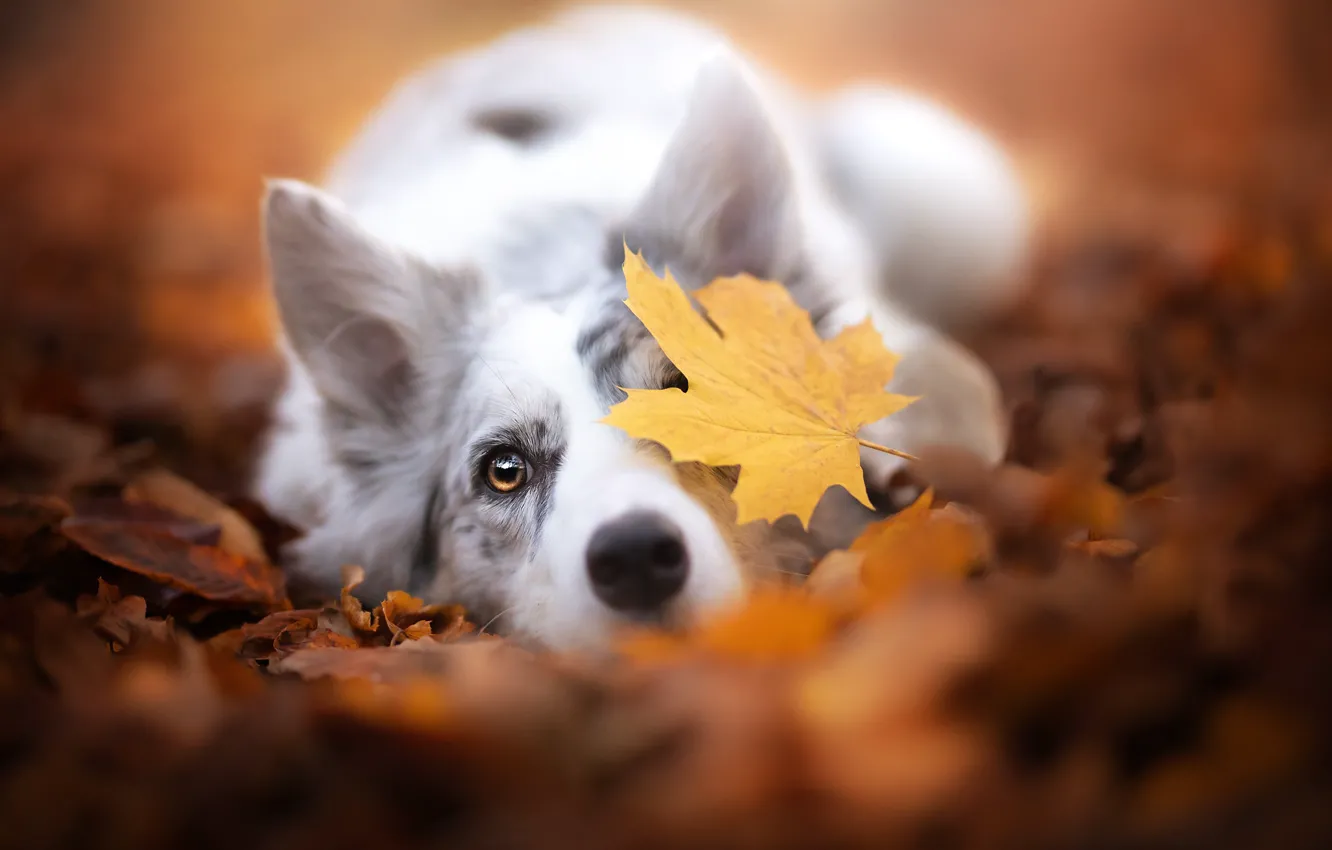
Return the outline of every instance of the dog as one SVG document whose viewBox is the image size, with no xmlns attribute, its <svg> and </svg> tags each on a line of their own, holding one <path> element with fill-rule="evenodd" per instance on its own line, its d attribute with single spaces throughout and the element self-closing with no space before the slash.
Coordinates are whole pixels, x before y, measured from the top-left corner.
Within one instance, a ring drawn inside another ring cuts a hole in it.
<svg viewBox="0 0 1332 850">
<path fill-rule="evenodd" d="M 534 644 L 563 649 L 598 648 L 627 624 L 683 625 L 741 596 L 766 570 L 781 569 L 780 525 L 734 523 L 734 470 L 671 463 L 667 451 L 598 422 L 629 388 L 687 388 L 687 382 L 625 305 L 624 247 L 692 289 L 739 272 L 782 282 L 825 337 L 868 316 L 902 361 L 890 389 L 923 397 L 904 412 L 867 428 L 863 437 L 910 452 L 930 444 L 955 444 L 995 463 L 1005 450 L 1004 418 L 995 379 L 949 334 L 1012 303 L 1028 227 L 1024 194 L 1006 155 L 990 139 L 937 104 L 887 87 L 855 86 L 822 98 L 807 97 L 750 61 L 721 34 L 695 20 L 650 7 L 577 8 L 477 49 L 440 60 L 400 84 L 332 168 L 321 189 L 293 180 L 269 180 L 263 206 L 266 251 L 290 374 L 258 469 L 255 491 L 273 512 L 306 532 L 287 554 L 295 581 L 334 594 L 345 564 L 363 565 L 369 599 L 394 588 L 465 605 L 477 621 Z M 888 489 L 902 460 L 866 451 L 863 464 L 871 491 Z"/>
</svg>

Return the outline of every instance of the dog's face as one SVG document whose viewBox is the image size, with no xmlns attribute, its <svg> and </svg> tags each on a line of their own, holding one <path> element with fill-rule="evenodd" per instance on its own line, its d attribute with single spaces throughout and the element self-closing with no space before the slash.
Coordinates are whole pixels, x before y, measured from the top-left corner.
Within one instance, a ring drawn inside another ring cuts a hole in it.
<svg viewBox="0 0 1332 850">
<path fill-rule="evenodd" d="M 702 466 L 674 466 L 660 446 L 635 440 L 599 421 L 624 387 L 681 387 L 682 380 L 651 339 L 632 330 L 629 321 L 609 304 L 562 310 L 498 298 L 459 391 L 453 424 L 462 451 L 450 458 L 438 507 L 440 563 L 448 566 L 435 572 L 431 596 L 468 600 L 478 610 L 501 616 L 500 624 L 549 644 L 566 645 L 598 639 L 620 619 L 681 623 L 703 608 L 736 597 L 743 589 L 750 566 L 735 532 L 728 477 Z"/>
<path fill-rule="evenodd" d="M 673 465 L 662 447 L 635 440 L 600 421 L 628 387 L 687 391 L 686 381 L 624 304 L 623 249 L 625 242 L 690 285 L 742 271 L 777 278 L 798 266 L 789 170 L 780 142 L 741 77 L 723 67 L 701 83 L 695 104 L 635 213 L 622 223 L 607 223 L 589 244 L 576 289 L 553 297 L 525 286 L 522 261 L 513 272 L 438 267 L 367 233 L 337 201 L 305 185 L 283 181 L 269 187 L 265 224 L 275 292 L 288 346 L 320 397 L 323 434 L 340 486 L 328 496 L 323 518 L 295 548 L 299 571 L 331 580 L 345 562 L 365 566 L 369 596 L 397 587 L 465 604 L 482 623 L 553 646 L 593 645 L 626 621 L 683 624 L 702 610 L 738 596 L 770 555 L 761 524 L 737 530 L 729 494 L 735 475 L 696 465 Z"/>
</svg>

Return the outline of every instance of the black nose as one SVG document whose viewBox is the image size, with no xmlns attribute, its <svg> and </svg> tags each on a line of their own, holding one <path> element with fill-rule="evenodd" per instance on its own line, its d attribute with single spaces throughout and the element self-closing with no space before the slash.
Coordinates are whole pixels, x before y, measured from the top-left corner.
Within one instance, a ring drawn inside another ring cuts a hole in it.
<svg viewBox="0 0 1332 850">
<path fill-rule="evenodd" d="M 683 589 L 688 572 L 688 558 L 681 531 L 662 515 L 638 510 L 606 523 L 594 533 L 587 548 L 587 566 L 593 588 L 597 596 L 610 607 L 621 611 L 646 613 L 655 611 Z"/>
</svg>

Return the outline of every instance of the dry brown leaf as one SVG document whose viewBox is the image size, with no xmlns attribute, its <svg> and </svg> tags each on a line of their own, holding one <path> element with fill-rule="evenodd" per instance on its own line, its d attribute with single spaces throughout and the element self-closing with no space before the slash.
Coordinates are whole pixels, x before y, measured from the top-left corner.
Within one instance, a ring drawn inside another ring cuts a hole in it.
<svg viewBox="0 0 1332 850">
<path fill-rule="evenodd" d="M 343 585 L 340 596 L 339 605 L 340 611 L 353 632 L 360 637 L 371 637 L 379 631 L 380 623 L 379 608 L 367 612 L 363 605 L 353 592 L 365 579 L 365 570 L 357 566 L 348 566 L 343 569 Z"/>
<path fill-rule="evenodd" d="M 114 565 L 162 584 L 214 602 L 255 606 L 270 610 L 288 607 L 283 574 L 271 565 L 225 552 L 215 547 L 191 542 L 184 534 L 209 527 L 190 520 L 147 522 L 128 521 L 92 514 L 76 513 L 62 521 L 60 533 L 86 551 Z M 134 511 L 142 511 L 144 506 L 134 506 Z"/>
<path fill-rule="evenodd" d="M 119 464 L 118 459 L 112 451 L 107 434 L 102 429 L 61 416 L 18 412 L 6 404 L 0 407 L 0 449 L 9 449 L 23 458 L 26 474 L 15 475 L 11 468 L 6 485 L 30 492 L 46 492 L 61 496 L 67 496 L 74 488 L 114 476 Z"/>
<path fill-rule="evenodd" d="M 450 653 L 465 644 L 441 645 L 431 641 L 408 641 L 396 646 L 380 646 L 362 647 L 350 651 L 334 647 L 313 647 L 296 650 L 273 662 L 270 667 L 274 672 L 295 674 L 304 678 L 367 679 L 373 681 L 381 681 L 418 676 L 441 676 L 448 672 L 450 664 Z"/>
<path fill-rule="evenodd" d="M 410 671 L 396 675 L 390 685 L 379 684 L 379 676 L 368 675 L 342 676 L 329 674 L 336 682 L 336 695 L 341 706 L 365 720 L 402 729 L 410 729 L 429 734 L 444 731 L 455 718 L 452 703 L 448 698 L 447 692 L 436 677 L 414 673 Z"/>
<path fill-rule="evenodd" d="M 706 650 L 734 657 L 742 657 L 757 660 L 790 660 L 812 657 L 825 648 L 837 625 L 835 614 L 819 601 L 800 591 L 773 588 L 758 591 L 736 612 L 709 621 L 698 632 L 699 645 Z"/>
<path fill-rule="evenodd" d="M 1130 816 L 1144 826 L 1161 827 L 1180 822 L 1208 811 L 1230 806 L 1255 790 L 1291 774 L 1296 766 L 1310 757 L 1308 742 L 1310 730 L 1279 707 L 1238 698 L 1223 706 L 1214 714 L 1201 734 L 1202 746 L 1198 752 L 1169 762 L 1137 788 L 1131 802 Z"/>
<path fill-rule="evenodd" d="M 268 558 L 259 535 L 252 525 L 238 513 L 196 486 L 164 469 L 153 469 L 136 476 L 124 489 L 123 496 L 129 503 L 147 503 L 202 522 L 219 526 L 220 532 L 218 547 L 228 553 L 262 563 L 268 563 Z"/>
<path fill-rule="evenodd" d="M 394 643 L 398 643 L 402 640 L 419 640 L 423 638 L 430 637 L 433 633 L 430 621 L 426 620 L 422 620 L 412 624 L 404 629 L 399 629 L 394 636 Z"/>
<path fill-rule="evenodd" d="M 303 642 L 297 646 L 293 645 L 293 649 L 341 649 L 345 650 L 361 648 L 361 644 L 352 638 L 327 628 L 319 628 L 309 634 Z M 288 633 L 279 636 L 280 642 L 286 639 Z"/>
<path fill-rule="evenodd" d="M 673 635 L 652 631 L 632 633 L 618 644 L 622 655 L 643 662 L 658 662 L 676 660 L 696 652 L 719 657 L 763 663 L 802 660 L 814 657 L 824 650 L 839 624 L 839 615 L 831 606 L 807 593 L 803 589 L 765 586 L 756 589 L 749 598 L 735 608 L 712 615 L 683 635 Z"/>
<path fill-rule="evenodd" d="M 10 494 L 0 494 L 0 573 L 21 571 L 28 568 L 30 557 L 48 553 L 35 553 L 31 550 L 40 535 L 50 535 L 71 512 L 70 506 L 63 500 L 53 497 L 22 496 Z"/>
<path fill-rule="evenodd" d="M 449 604 L 427 604 L 421 599 L 402 591 L 390 591 L 379 605 L 368 611 L 354 592 L 364 581 L 364 570 L 359 567 L 346 567 L 344 571 L 344 584 L 335 614 L 347 625 L 343 631 L 349 632 L 362 646 L 394 645 L 430 637 L 439 642 L 454 640 L 474 630 L 474 626 L 466 620 L 464 608 Z"/>
<path fill-rule="evenodd" d="M 396 621 L 403 618 L 410 618 L 425 607 L 423 600 L 403 591 L 394 590 L 387 593 L 380 607 L 385 618 Z"/>
<path fill-rule="evenodd" d="M 135 596 L 124 596 L 119 589 L 99 578 L 97 594 L 81 596 L 76 602 L 76 612 L 92 624 L 98 634 L 114 644 L 117 649 L 129 648 L 142 636 L 162 643 L 175 639 L 171 619 L 153 618 L 147 617 L 147 604 L 143 597 Z"/>
<path fill-rule="evenodd" d="M 927 579 L 960 580 L 984 565 L 989 556 L 989 542 L 981 523 L 954 505 L 932 510 L 933 494 L 929 490 L 903 512 L 868 527 L 848 551 L 835 551 L 824 558 L 802 588 L 762 586 L 738 608 L 710 616 L 681 636 L 652 631 L 630 633 L 619 645 L 623 654 L 641 662 L 674 661 L 698 652 L 757 661 L 799 660 L 812 657 L 823 651 L 844 618 L 859 611 L 865 603 L 893 602 L 909 584 Z"/>
<path fill-rule="evenodd" d="M 293 645 L 304 646 L 318 629 L 320 613 L 319 609 L 299 609 L 272 613 L 258 622 L 242 625 L 241 630 L 242 640 L 238 651 L 241 657 L 257 660 L 268 660 Z"/>
<path fill-rule="evenodd" d="M 847 605 L 856 605 L 863 595 L 861 572 L 864 561 L 864 553 L 842 550 L 834 550 L 823 557 L 810 573 L 805 585 L 806 590 L 817 597 Z"/>
<path fill-rule="evenodd" d="M 861 621 L 827 660 L 798 676 L 794 690 L 794 705 L 810 745 L 809 751 L 813 773 L 844 801 L 854 801 L 872 810 L 884 799 L 901 800 L 904 806 L 930 807 L 974 777 L 976 769 L 988 756 L 975 733 L 936 709 L 960 672 L 978 664 L 992 648 L 992 639 L 975 601 L 964 597 L 932 597 L 919 603 L 880 612 Z"/>
<path fill-rule="evenodd" d="M 1197 612 L 1204 599 L 1206 577 L 1197 561 L 1178 540 L 1170 540 L 1138 557 L 1134 565 L 1131 588 L 1133 600 L 1141 609 L 1165 615 L 1192 613 Z"/>
<path fill-rule="evenodd" d="M 1082 461 L 1068 464 L 1055 473 L 1050 482 L 1050 488 L 1046 496 L 1046 520 L 1052 527 L 1085 528 L 1093 537 L 1119 537 L 1124 527 L 1127 501 L 1123 493 L 1104 481 L 1101 464 L 1091 461 Z"/>
<path fill-rule="evenodd" d="M 989 556 L 990 545 L 983 525 L 954 505 L 932 510 L 933 491 L 927 490 L 914 503 L 895 515 L 870 526 L 853 542 L 850 551 L 863 557 L 860 569 L 861 580 L 869 599 L 876 602 L 892 602 L 911 584 L 927 579 L 959 580 L 966 577 L 984 566 Z"/>
<path fill-rule="evenodd" d="M 1140 548 L 1134 541 L 1120 538 L 1094 539 L 1074 542 L 1069 545 L 1071 549 L 1096 559 L 1119 562 L 1131 560 L 1139 554 Z"/>
<path fill-rule="evenodd" d="M 126 533 L 163 534 L 174 537 L 191 544 L 215 547 L 220 539 L 221 528 L 214 523 L 203 522 L 148 503 L 130 503 L 118 498 L 87 498 L 74 500 L 72 512 L 66 523 L 73 525 L 95 524 L 123 529 Z"/>
<path fill-rule="evenodd" d="M 389 630 L 393 644 L 405 640 L 416 640 L 434 635 L 444 639 L 460 636 L 470 630 L 470 625 L 466 622 L 464 609 L 459 605 L 425 604 L 423 600 L 401 591 L 390 591 L 380 606 L 382 620 Z"/>
</svg>

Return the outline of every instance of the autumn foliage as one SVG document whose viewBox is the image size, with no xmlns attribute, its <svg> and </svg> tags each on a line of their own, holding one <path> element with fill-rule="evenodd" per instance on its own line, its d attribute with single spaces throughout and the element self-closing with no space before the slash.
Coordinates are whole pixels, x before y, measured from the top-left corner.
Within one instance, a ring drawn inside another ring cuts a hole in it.
<svg viewBox="0 0 1332 850">
<path fill-rule="evenodd" d="M 245 500 L 222 501 L 110 441 L 94 452 L 53 452 L 31 415 L 11 411 L 3 432 L 8 491 L 0 505 L 0 749 L 0 806 L 13 846 L 598 846 L 1318 847 L 1329 838 L 1332 588 L 1327 579 L 1332 417 L 1330 256 L 1308 241 L 1275 281 L 1242 231 L 1186 275 L 1149 253 L 1121 266 L 1115 296 L 1141 308 L 1101 334 L 1130 356 L 1096 363 L 1065 301 L 1087 278 L 1073 273 L 1090 253 L 1053 260 L 1029 306 L 975 343 L 1000 369 L 1015 404 L 1012 461 L 994 472 L 946 452 L 921 457 L 915 472 L 932 489 L 815 566 L 808 581 L 777 584 L 684 634 L 627 634 L 608 658 L 548 656 L 491 636 L 459 610 L 394 592 L 370 608 L 355 598 L 356 570 L 341 598 L 293 609 L 275 555 L 292 533 Z"/>
<path fill-rule="evenodd" d="M 296 534 L 239 493 L 240 464 L 258 428 L 219 425 L 201 391 L 164 414 L 151 361 L 130 383 L 98 383 L 149 336 L 197 353 L 263 345 L 258 295 L 200 285 L 254 272 L 259 242 L 227 211 L 254 208 L 259 157 L 219 143 L 214 124 L 189 136 L 188 105 L 215 110 L 236 78 L 250 79 L 244 101 L 273 85 L 247 51 L 230 52 L 205 94 L 182 82 L 169 104 L 155 97 L 165 71 L 109 25 L 123 4 L 94 3 L 82 72 L 152 95 L 141 109 L 126 99 L 12 83 L 0 149 L 0 269 L 18 304 L 0 322 L 0 692 L 0 846 L 135 848 L 495 847 L 610 848 L 1328 848 L 1332 830 L 1332 229 L 1326 178 L 1301 157 L 1327 149 L 1327 134 L 1269 132 L 1265 122 L 1294 122 L 1306 100 L 1326 130 L 1326 87 L 1288 85 L 1268 54 L 1324 68 L 1327 9 L 1312 1 L 1196 6 L 1134 1 L 1078 6 L 1080 43 L 1069 35 L 1064 3 L 972 4 L 951 51 L 896 29 L 897 47 L 942 65 L 970 58 L 1004 85 L 1035 77 L 1049 112 L 1095 116 L 1076 125 L 1098 141 L 1086 161 L 1117 163 L 1096 186 L 1109 193 L 1128 159 L 1144 163 L 1134 186 L 1171 190 L 1168 172 L 1205 183 L 1256 162 L 1220 215 L 1174 218 L 1182 205 L 1125 202 L 1123 233 L 1067 210 L 1033 264 L 1033 295 L 1009 317 L 966 340 L 1000 375 L 1013 427 L 1006 463 L 991 471 L 954 452 L 925 452 L 911 468 L 922 497 L 814 565 L 680 634 L 626 633 L 604 657 L 551 655 L 496 636 L 462 610 L 397 593 L 361 601 L 353 568 L 338 599 L 302 599 L 281 568 L 280 548 Z M 298 99 L 359 84 L 368 104 L 390 71 L 367 83 L 352 37 L 335 52 L 358 57 L 334 78 L 313 74 Z M 1092 49 L 1150 65 L 1108 99 L 1093 90 Z M 1130 7 L 1173 22 L 1154 50 L 1132 50 Z M 1257 9 L 1295 8 L 1301 45 L 1272 38 Z M 260 150 L 288 102 L 230 134 Z M 848 54 L 884 55 L 882 29 L 865 25 L 844 40 Z M 1000 31 L 1004 22 L 1076 46 L 1042 52 Z M 209 378 L 250 404 L 274 375 L 240 370 L 242 388 Z M 1122 122 L 1112 103 L 1147 104 L 1154 121 Z M 399 51 L 388 14 L 376 23 L 380 51 Z M 283 46 L 332 13 L 312 5 Z M 203 331 L 209 311 L 231 317 L 220 342 Z M 179 25 L 191 6 L 158 2 L 154 12 Z M 1015 128 L 1035 109 L 1031 86 L 1016 98 Z M 1234 30 L 1228 49 L 1207 48 L 1200 33 Z M 205 19 L 247 30 L 230 4 Z M 947 17 L 945 5 L 922 4 L 913 15 Z M 1280 169 L 1255 153 L 1268 137 Z M 182 52 L 207 56 L 199 35 Z M 217 124 L 234 130 L 234 103 Z"/>
</svg>

